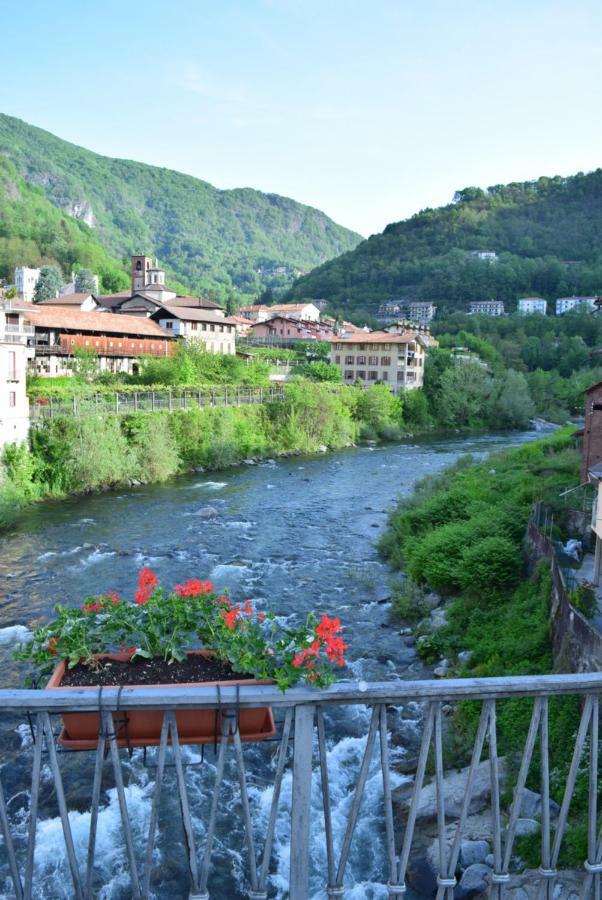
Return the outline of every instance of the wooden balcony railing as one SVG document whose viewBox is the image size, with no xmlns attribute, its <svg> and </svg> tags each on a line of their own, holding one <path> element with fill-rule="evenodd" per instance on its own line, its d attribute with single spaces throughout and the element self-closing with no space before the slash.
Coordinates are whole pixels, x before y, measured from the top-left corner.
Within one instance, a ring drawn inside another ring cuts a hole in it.
<svg viewBox="0 0 602 900">
<path fill-rule="evenodd" d="M 477 768 L 483 756 L 488 762 L 490 781 L 490 837 L 493 850 L 489 894 L 495 900 L 503 900 L 512 875 L 518 821 L 527 779 L 536 764 L 541 784 L 541 829 L 540 868 L 532 873 L 538 900 L 556 898 L 559 859 L 578 778 L 582 795 L 587 797 L 583 823 L 587 834 L 587 854 L 581 861 L 581 900 L 600 897 L 602 862 L 599 798 L 599 698 L 602 691 L 602 673 L 587 674 L 379 683 L 343 682 L 321 691 L 297 686 L 283 694 L 272 686 L 223 687 L 217 697 L 215 687 L 166 686 L 159 694 L 155 688 L 104 688 L 101 693 L 85 689 L 0 690 L 1 716 L 30 715 L 34 742 L 27 758 L 33 775 L 26 830 L 27 840 L 23 841 L 24 822 L 11 819 L 2 785 L 7 773 L 0 771 L 0 857 L 12 881 L 13 896 L 27 900 L 37 896 L 35 857 L 43 753 L 52 776 L 73 898 L 93 898 L 101 889 L 96 851 L 103 770 L 109 766 L 118 799 L 130 892 L 133 898 L 149 898 L 157 863 L 155 846 L 169 744 L 184 836 L 181 848 L 188 874 L 183 888 L 194 900 L 208 899 L 226 760 L 233 757 L 246 842 L 246 896 L 255 900 L 275 896 L 307 900 L 316 877 L 310 856 L 310 833 L 323 832 L 326 849 L 326 866 L 319 875 L 325 895 L 332 900 L 354 886 L 348 863 L 360 818 L 368 776 L 375 768 L 382 785 L 380 809 L 385 835 L 383 888 L 390 899 L 405 894 L 408 868 L 412 858 L 420 796 L 431 759 L 439 843 L 437 900 L 453 900 L 461 843 L 466 827 Z M 159 709 L 165 711 L 156 761 L 151 809 L 142 853 L 136 848 L 124 780 L 125 752 L 118 751 L 113 715 L 134 709 Z M 76 852 L 63 777 L 74 761 L 72 753 L 57 753 L 55 715 L 67 711 L 100 712 L 103 728 L 94 757 L 87 853 Z M 270 811 L 260 834 L 254 826 L 248 787 L 253 783 L 252 752 L 244 750 L 237 727 L 238 708 L 268 705 L 274 709 L 279 729 Z M 215 708 L 219 700 L 223 738 L 217 749 L 215 767 L 205 776 L 212 782 L 211 802 L 196 806 L 187 786 L 175 715 L 176 709 Z M 326 738 L 342 739 L 339 710 L 342 706 L 368 707 L 369 727 L 342 833 L 334 834 Z M 481 706 L 459 815 L 448 816 L 444 786 L 444 705 L 470 700 Z M 422 729 L 409 808 L 403 814 L 393 802 L 390 709 L 412 703 L 422 706 Z M 581 699 L 581 715 L 577 733 L 562 735 L 573 753 L 554 824 L 550 818 L 550 738 L 555 732 L 550 698 L 576 694 Z M 497 705 L 508 697 L 529 705 L 530 722 L 514 779 L 513 800 L 506 809 L 497 739 Z M 275 830 L 281 806 L 281 790 L 286 767 L 292 769 L 292 803 L 290 817 L 290 869 L 286 889 L 270 880 Z M 311 808 L 314 779 L 320 784 L 322 810 Z M 199 845 L 192 820 L 204 819 L 203 846 Z M 218 888 L 211 896 L 224 897 Z"/>
</svg>

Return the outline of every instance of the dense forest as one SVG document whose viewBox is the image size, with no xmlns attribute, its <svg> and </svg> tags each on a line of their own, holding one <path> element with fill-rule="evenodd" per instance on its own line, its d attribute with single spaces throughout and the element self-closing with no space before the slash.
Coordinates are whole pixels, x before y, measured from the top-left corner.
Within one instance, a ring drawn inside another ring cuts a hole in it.
<svg viewBox="0 0 602 900">
<path fill-rule="evenodd" d="M 297 280 L 287 295 L 289 299 L 327 298 L 333 311 L 343 313 L 374 313 L 381 302 L 392 299 L 435 300 L 441 311 L 465 308 L 469 301 L 494 298 L 507 302 L 511 311 L 520 296 L 539 296 L 549 299 L 563 296 L 602 293 L 602 168 L 594 172 L 567 177 L 540 178 L 536 181 L 494 186 L 485 190 L 470 187 L 456 193 L 452 203 L 439 209 L 427 209 L 405 221 L 395 223 L 355 248 Z M 489 262 L 474 255 L 477 250 L 497 253 L 497 259 Z"/>
<path fill-rule="evenodd" d="M 128 287 L 129 279 L 125 265 L 121 260 L 113 258 L 100 243 L 93 229 L 52 205 L 40 187 L 30 184 L 19 176 L 13 164 L 0 156 L 0 278 L 10 283 L 13 279 L 15 266 L 24 264 L 37 267 L 46 264 L 58 264 L 66 279 L 71 270 L 86 266 L 100 276 L 101 289 L 108 292 L 117 291 Z"/>
<path fill-rule="evenodd" d="M 196 292 L 214 291 L 223 298 L 230 292 L 252 297 L 270 280 L 258 271 L 284 265 L 289 272 L 305 271 L 357 245 L 361 237 L 331 221 L 325 214 L 287 198 L 250 189 L 218 190 L 208 183 L 180 173 L 135 162 L 104 157 L 64 141 L 21 120 L 0 114 L 0 160 L 10 160 L 20 178 L 6 173 L 0 181 L 0 278 L 16 264 L 34 264 L 51 256 L 68 269 L 72 264 L 69 252 L 59 253 L 61 244 L 87 245 L 105 248 L 108 256 L 120 261 L 136 252 L 157 256 L 168 272 L 170 282 Z M 51 239 L 37 223 L 42 197 L 63 214 L 52 221 L 46 208 L 42 217 L 48 221 Z M 71 249 L 77 263 L 91 265 L 83 251 Z M 19 178 L 41 188 L 37 193 L 25 191 Z M 15 236 L 27 243 L 10 248 L 6 242 Z M 88 231 L 68 227 L 70 218 L 75 225 L 86 223 Z M 31 253 L 21 256 L 28 245 Z"/>
</svg>

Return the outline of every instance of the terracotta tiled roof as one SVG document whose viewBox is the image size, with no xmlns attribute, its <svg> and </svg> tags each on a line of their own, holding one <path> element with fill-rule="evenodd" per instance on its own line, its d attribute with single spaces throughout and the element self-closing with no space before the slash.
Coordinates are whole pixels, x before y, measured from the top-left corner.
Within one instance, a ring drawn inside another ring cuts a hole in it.
<svg viewBox="0 0 602 900">
<path fill-rule="evenodd" d="M 416 340 L 419 335 L 417 332 L 410 331 L 400 335 L 385 332 L 357 333 L 347 337 L 335 337 L 331 340 L 338 343 L 361 344 L 373 343 L 404 344 Z"/>
<path fill-rule="evenodd" d="M 237 324 L 232 318 L 223 316 L 214 310 L 209 310 L 194 308 L 173 306 L 171 303 L 165 303 L 153 314 L 152 318 L 165 318 L 174 317 L 183 320 L 193 321 L 212 322 L 223 324 Z"/>
<path fill-rule="evenodd" d="M 241 312 L 253 312 L 268 311 L 283 312 L 301 310 L 311 304 L 305 303 L 298 304 L 277 304 L 269 306 L 263 304 L 259 304 L 243 307 L 241 308 Z"/>
<path fill-rule="evenodd" d="M 34 327 L 49 328 L 82 332 L 105 333 L 128 335 L 135 335 L 159 338 L 169 338 L 174 337 L 156 323 L 145 317 L 105 312 L 85 312 L 57 306 L 45 305 L 31 305 L 27 311 L 27 319 Z"/>
<path fill-rule="evenodd" d="M 65 305 L 81 305 L 85 300 L 95 296 L 90 292 L 75 292 L 61 295 L 57 298 L 52 298 L 38 302 L 41 306 L 56 305 L 60 306 Z"/>
<path fill-rule="evenodd" d="M 210 309 L 224 309 L 224 307 L 218 303 L 207 298 L 187 296 L 177 296 L 166 302 L 171 306 L 180 306 L 193 308 Z"/>
</svg>

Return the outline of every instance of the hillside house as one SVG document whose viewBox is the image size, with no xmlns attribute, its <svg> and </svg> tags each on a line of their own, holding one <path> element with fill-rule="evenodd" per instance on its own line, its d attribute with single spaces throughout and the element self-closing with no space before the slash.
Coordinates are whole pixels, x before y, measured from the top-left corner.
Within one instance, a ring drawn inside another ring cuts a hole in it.
<svg viewBox="0 0 602 900">
<path fill-rule="evenodd" d="M 524 315 L 537 314 L 541 314 L 546 315 L 547 311 L 547 300 L 535 297 L 529 297 L 527 298 L 520 298 L 517 302 L 517 312 Z"/>
<path fill-rule="evenodd" d="M 483 315 L 495 317 L 502 316 L 505 314 L 505 309 L 503 301 L 495 300 L 490 300 L 486 301 L 477 301 L 469 303 L 469 315 Z"/>
<path fill-rule="evenodd" d="M 142 317 L 121 315 L 95 311 L 90 312 L 43 304 L 34 304 L 26 306 L 26 320 L 33 330 L 30 340 L 34 353 L 32 369 L 36 375 L 55 377 L 72 374 L 72 363 L 76 349 L 93 352 L 98 358 L 100 371 L 133 373 L 140 356 L 166 356 L 173 352 L 175 341 L 171 334 L 154 322 Z"/>
<path fill-rule="evenodd" d="M 596 296 L 573 296 L 571 297 L 565 297 L 556 299 L 555 304 L 556 315 L 562 315 L 572 310 L 593 311 L 596 309 Z"/>
<path fill-rule="evenodd" d="M 424 367 L 427 349 L 427 345 L 423 335 L 415 331 L 407 331 L 402 334 L 391 334 L 383 331 L 366 334 L 355 334 L 345 338 L 337 337 L 331 343 L 330 362 L 340 368 L 343 376 L 343 381 L 351 384 L 357 381 L 367 384 L 382 383 L 387 384 L 394 393 L 404 389 L 422 388 L 424 378 Z"/>
</svg>

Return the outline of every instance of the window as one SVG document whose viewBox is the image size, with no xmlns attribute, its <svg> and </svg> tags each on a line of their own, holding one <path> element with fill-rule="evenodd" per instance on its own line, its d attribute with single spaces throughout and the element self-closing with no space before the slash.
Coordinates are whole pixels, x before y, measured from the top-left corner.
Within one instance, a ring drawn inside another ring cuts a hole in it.
<svg viewBox="0 0 602 900">
<path fill-rule="evenodd" d="M 397 374 L 397 381 L 399 382 L 403 382 L 404 380 L 404 374 L 402 371 L 398 371 Z"/>
<path fill-rule="evenodd" d="M 381 374 L 381 379 L 384 381 L 388 380 L 388 374 L 386 371 Z"/>
<path fill-rule="evenodd" d="M 391 357 L 389 356 L 383 356 L 381 359 L 381 365 L 384 366 L 390 366 L 391 364 Z"/>
<path fill-rule="evenodd" d="M 198 329 L 198 323 L 196 322 L 192 322 L 191 325 L 191 329 L 195 331 Z"/>
<path fill-rule="evenodd" d="M 12 391 L 10 392 L 9 393 L 9 407 L 11 408 L 15 408 L 16 406 L 16 392 Z"/>
<path fill-rule="evenodd" d="M 364 344 L 359 344 L 359 350 L 365 351 L 366 349 L 366 345 Z"/>
<path fill-rule="evenodd" d="M 365 370 L 358 370 L 357 373 L 357 378 L 361 380 L 366 380 L 366 374 Z"/>
<path fill-rule="evenodd" d="M 370 370 L 368 374 L 368 379 L 371 381 L 375 381 L 378 379 L 378 375 L 377 371 L 373 370 Z"/>
<path fill-rule="evenodd" d="M 8 367 L 9 373 L 8 375 L 9 379 L 16 380 L 17 378 L 16 353 L 16 351 L 9 351 L 8 356 L 8 361 L 9 365 Z"/>
<path fill-rule="evenodd" d="M 390 343 L 384 343 L 386 344 L 382 344 L 381 349 L 384 350 L 390 350 L 391 348 L 391 347 Z"/>
<path fill-rule="evenodd" d="M 357 358 L 357 364 L 360 365 L 365 365 L 366 363 L 366 357 L 363 355 L 358 355 Z"/>
<path fill-rule="evenodd" d="M 339 365 L 341 361 L 341 359 L 340 355 L 336 355 L 335 358 L 335 364 Z"/>
<path fill-rule="evenodd" d="M 348 380 L 353 380 L 354 375 L 352 370 L 346 370 L 345 373 L 345 379 Z"/>
<path fill-rule="evenodd" d="M 354 361 L 354 356 L 352 355 L 347 355 L 345 358 L 345 364 L 348 365 L 353 365 Z"/>
<path fill-rule="evenodd" d="M 378 357 L 376 356 L 369 356 L 368 359 L 368 365 L 373 366 L 379 365 L 378 364 Z"/>
<path fill-rule="evenodd" d="M 212 322 L 212 324 L 210 324 L 209 329 L 211 332 L 215 332 L 215 326 Z"/>
<path fill-rule="evenodd" d="M 166 321 L 165 324 L 166 329 L 173 329 L 173 321 Z"/>
</svg>

